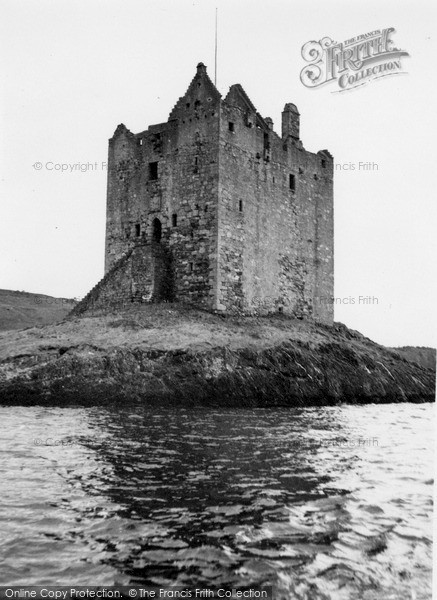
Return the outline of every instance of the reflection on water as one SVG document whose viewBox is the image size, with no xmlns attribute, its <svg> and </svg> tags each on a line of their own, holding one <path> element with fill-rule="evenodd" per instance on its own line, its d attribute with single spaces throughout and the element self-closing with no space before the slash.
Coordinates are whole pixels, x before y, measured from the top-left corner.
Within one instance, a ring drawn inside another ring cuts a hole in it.
<svg viewBox="0 0 437 600">
<path fill-rule="evenodd" d="M 0 459 L 1 497 L 0 521 L 2 565 L 0 585 L 87 584 L 132 584 L 202 586 L 274 585 L 276 598 L 322 599 L 429 598 L 431 570 L 433 406 L 405 404 L 294 409 L 149 409 L 136 406 L 120 408 L 0 408 L 3 431 Z"/>
</svg>

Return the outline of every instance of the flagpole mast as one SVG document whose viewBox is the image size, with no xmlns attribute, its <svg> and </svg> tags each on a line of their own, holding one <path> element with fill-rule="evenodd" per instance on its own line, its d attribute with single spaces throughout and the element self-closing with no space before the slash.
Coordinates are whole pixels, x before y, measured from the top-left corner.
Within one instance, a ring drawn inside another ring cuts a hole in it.
<svg viewBox="0 0 437 600">
<path fill-rule="evenodd" d="M 215 15 L 215 68 L 214 81 L 214 85 L 217 86 L 217 26 L 218 18 L 217 14 L 218 12 L 218 8 L 216 8 Z"/>
</svg>

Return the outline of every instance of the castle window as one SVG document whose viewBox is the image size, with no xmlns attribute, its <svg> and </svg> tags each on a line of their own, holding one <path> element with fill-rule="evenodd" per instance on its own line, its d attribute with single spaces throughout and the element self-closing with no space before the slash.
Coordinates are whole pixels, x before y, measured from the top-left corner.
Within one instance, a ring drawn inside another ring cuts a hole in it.
<svg viewBox="0 0 437 600">
<path fill-rule="evenodd" d="M 172 215 L 172 226 L 175 227 L 177 226 L 177 215 L 176 213 Z"/>
<path fill-rule="evenodd" d="M 322 158 L 321 163 L 322 168 L 326 168 L 326 161 L 327 160 L 323 159 Z"/>
<path fill-rule="evenodd" d="M 162 233 L 162 229 L 161 222 L 158 218 L 155 218 L 152 223 L 152 238 L 154 242 L 160 242 Z"/>
<path fill-rule="evenodd" d="M 189 109 L 190 107 L 190 103 L 186 103 L 186 108 Z"/>
<path fill-rule="evenodd" d="M 268 150 L 269 148 L 270 150 L 269 134 L 266 132 L 264 132 L 263 141 L 264 145 L 264 149 Z"/>
<path fill-rule="evenodd" d="M 230 132 L 234 133 L 235 131 L 235 124 L 232 122 L 228 122 L 228 126 L 229 132 Z"/>
<path fill-rule="evenodd" d="M 194 266 L 192 262 L 190 262 L 189 265 L 189 269 L 190 273 L 192 273 L 194 269 Z"/>
<path fill-rule="evenodd" d="M 150 162 L 149 165 L 149 180 L 157 180 L 158 178 L 158 162 Z"/>
<path fill-rule="evenodd" d="M 136 224 L 135 227 L 135 231 L 136 237 L 140 237 L 141 233 L 141 226 L 140 224 Z"/>
<path fill-rule="evenodd" d="M 198 167 L 198 158 L 196 155 L 194 163 L 196 167 L 197 165 Z"/>
<path fill-rule="evenodd" d="M 243 212 L 243 201 L 241 200 L 239 200 L 239 212 Z"/>
<path fill-rule="evenodd" d="M 289 187 L 292 192 L 295 192 L 296 188 L 296 178 L 294 174 L 290 174 L 289 177 Z"/>
</svg>

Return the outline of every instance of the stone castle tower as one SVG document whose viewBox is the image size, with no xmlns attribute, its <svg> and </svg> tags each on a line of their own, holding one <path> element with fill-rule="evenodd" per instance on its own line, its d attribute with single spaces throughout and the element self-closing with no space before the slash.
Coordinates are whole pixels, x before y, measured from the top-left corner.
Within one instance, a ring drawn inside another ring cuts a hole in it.
<svg viewBox="0 0 437 600">
<path fill-rule="evenodd" d="M 333 158 L 326 149 L 315 154 L 304 150 L 299 134 L 299 112 L 294 104 L 286 104 L 282 116 L 281 136 L 274 132 L 272 119 L 261 116 L 241 86 L 233 84 L 224 100 L 211 81 L 204 65 L 200 63 L 187 91 L 176 103 L 167 122 L 151 126 L 141 133 L 133 134 L 123 125 L 119 125 L 109 143 L 105 263 L 105 276 L 75 309 L 76 313 L 130 303 L 171 300 L 185 302 L 211 310 L 265 313 L 279 311 L 301 318 L 311 317 L 327 323 L 333 322 L 333 305 L 329 300 L 333 295 Z"/>
</svg>

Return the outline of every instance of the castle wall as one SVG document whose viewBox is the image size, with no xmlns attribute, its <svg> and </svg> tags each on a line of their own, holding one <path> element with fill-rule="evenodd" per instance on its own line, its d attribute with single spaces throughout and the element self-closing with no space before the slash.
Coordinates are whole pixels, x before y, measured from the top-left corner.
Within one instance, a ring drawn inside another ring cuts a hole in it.
<svg viewBox="0 0 437 600">
<path fill-rule="evenodd" d="M 332 322 L 332 306 L 325 298 L 333 296 L 333 282 L 332 159 L 329 154 L 321 156 L 307 152 L 299 145 L 291 142 L 285 145 L 281 138 L 263 123 L 261 127 L 256 125 L 256 117 L 237 106 L 229 106 L 224 103 L 222 107 L 220 138 L 220 192 L 219 196 L 220 266 L 220 304 L 222 309 L 241 308 L 262 313 L 278 310 L 301 317 L 313 316 L 323 321 Z M 294 190 L 290 189 L 290 175 L 294 176 Z"/>
<path fill-rule="evenodd" d="M 109 144 L 106 257 L 107 271 L 125 251 L 141 240 L 148 242 L 153 239 L 154 220 L 159 219 L 162 229 L 161 244 L 172 252 L 175 299 L 213 308 L 216 291 L 217 253 L 218 140 L 218 93 L 212 94 L 199 72 L 184 98 L 179 101 L 173 110 L 168 123 L 152 126 L 147 131 L 134 135 L 120 125 Z M 151 173 L 150 163 L 157 163 L 157 172 Z"/>
<path fill-rule="evenodd" d="M 222 100 L 201 62 L 186 94 L 178 100 L 167 122 L 149 127 L 146 131 L 134 135 L 121 124 L 109 142 L 106 253 L 106 273 L 128 251 L 137 245 L 156 241 L 156 223 L 159 223 L 161 245 L 171 257 L 173 278 L 172 298 L 208 308 L 266 313 L 279 310 L 302 318 L 311 317 L 330 323 L 333 319 L 333 305 L 329 300 L 333 295 L 333 165 L 332 156 L 326 150 L 316 154 L 305 151 L 299 138 L 299 114 L 294 104 L 287 104 L 282 115 L 281 138 L 273 131 L 272 119 L 262 119 L 240 85 L 232 86 L 226 99 Z"/>
<path fill-rule="evenodd" d="M 121 307 L 136 302 L 142 303 L 156 301 L 173 300 L 171 255 L 161 244 L 144 244 L 133 247 L 124 256 L 115 263 L 102 280 L 74 307 L 72 314 L 82 314 L 86 312 Z"/>
</svg>

